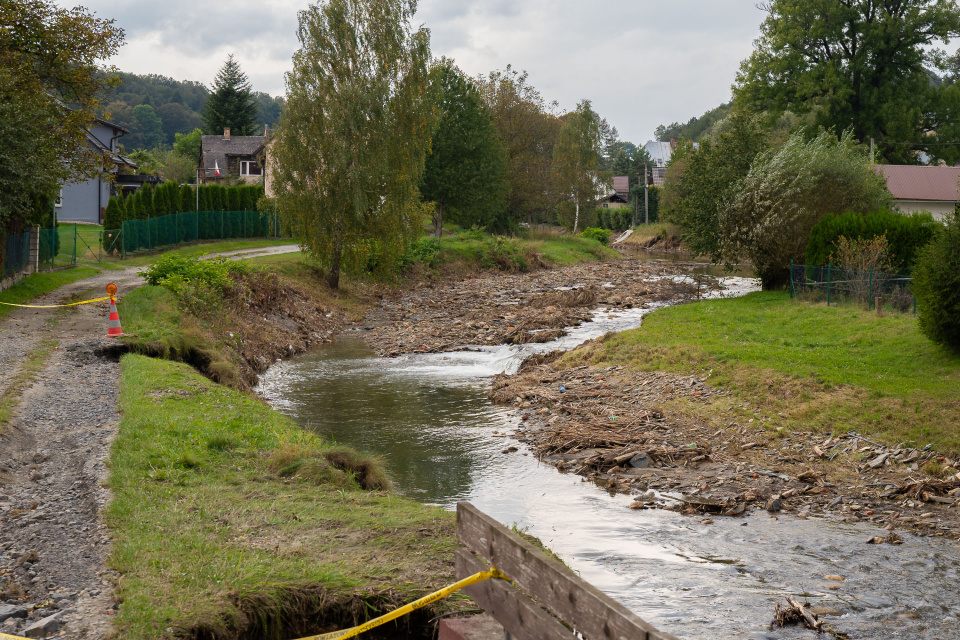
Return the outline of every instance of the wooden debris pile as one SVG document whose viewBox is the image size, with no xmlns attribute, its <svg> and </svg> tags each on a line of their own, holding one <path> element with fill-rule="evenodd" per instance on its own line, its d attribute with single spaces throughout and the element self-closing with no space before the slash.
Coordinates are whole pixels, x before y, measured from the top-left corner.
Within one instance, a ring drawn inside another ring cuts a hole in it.
<svg viewBox="0 0 960 640">
<path fill-rule="evenodd" d="M 960 505 L 960 473 L 948 481 L 927 479 L 903 483 L 882 497 L 891 498 L 902 496 L 928 503 L 933 502 L 950 505 Z"/>
</svg>

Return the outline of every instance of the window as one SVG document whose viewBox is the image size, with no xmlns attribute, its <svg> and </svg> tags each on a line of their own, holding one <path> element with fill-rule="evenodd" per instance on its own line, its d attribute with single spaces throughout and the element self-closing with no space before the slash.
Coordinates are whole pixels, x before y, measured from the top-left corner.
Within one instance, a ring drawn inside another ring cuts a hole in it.
<svg viewBox="0 0 960 640">
<path fill-rule="evenodd" d="M 240 176 L 257 176 L 261 175 L 261 169 L 257 161 L 240 161 Z"/>
</svg>

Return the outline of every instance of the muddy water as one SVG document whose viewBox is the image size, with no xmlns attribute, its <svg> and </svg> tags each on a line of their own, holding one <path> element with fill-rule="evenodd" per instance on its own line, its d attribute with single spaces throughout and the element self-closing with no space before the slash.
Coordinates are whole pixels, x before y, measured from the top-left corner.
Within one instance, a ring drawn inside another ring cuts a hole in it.
<svg viewBox="0 0 960 640">
<path fill-rule="evenodd" d="M 538 463 L 522 444 L 507 436 L 521 427 L 510 410 L 487 403 L 488 376 L 513 369 L 532 351 L 568 348 L 604 332 L 638 326 L 644 310 L 603 314 L 556 343 L 385 359 L 375 358 L 356 336 L 273 368 L 262 378 L 260 392 L 277 408 L 330 438 L 384 456 L 399 490 L 422 501 L 453 509 L 457 501 L 466 499 L 504 523 L 519 525 L 540 538 L 582 576 L 660 628 L 683 638 L 809 638 L 814 633 L 800 629 L 768 630 L 775 603 L 785 595 L 804 596 L 814 605 L 834 611 L 826 619 L 853 638 L 960 638 L 960 548 L 955 543 L 904 534 L 903 546 L 867 545 L 864 541 L 878 533 L 875 527 L 761 514 L 742 519 L 716 518 L 712 525 L 668 511 L 628 510 L 629 496 L 611 496 L 592 484 Z M 826 575 L 844 576 L 844 582 L 827 581 Z M 510 445 L 520 450 L 503 454 Z"/>
</svg>

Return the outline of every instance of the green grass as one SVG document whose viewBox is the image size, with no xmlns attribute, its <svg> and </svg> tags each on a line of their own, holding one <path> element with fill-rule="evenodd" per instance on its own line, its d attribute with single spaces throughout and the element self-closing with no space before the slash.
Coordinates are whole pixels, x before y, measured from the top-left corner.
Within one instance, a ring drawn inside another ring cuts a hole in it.
<svg viewBox="0 0 960 640">
<path fill-rule="evenodd" d="M 77 281 L 99 274 L 100 270 L 90 267 L 78 267 L 57 271 L 34 274 L 26 277 L 10 288 L 0 292 L 0 302 L 14 304 L 28 304 L 40 296 Z M 16 307 L 0 304 L 0 318 L 8 316 Z"/>
<path fill-rule="evenodd" d="M 584 262 L 614 259 L 620 255 L 596 240 L 558 233 L 540 233 L 528 232 L 516 237 L 499 237 L 473 230 L 461 231 L 450 237 L 444 237 L 438 257 L 438 264 L 459 265 L 482 270 L 525 271 L 537 267 L 539 260 L 553 266 L 567 266 Z"/>
<path fill-rule="evenodd" d="M 741 298 L 670 307 L 651 314 L 640 329 L 613 335 L 571 358 L 586 358 L 598 363 L 627 364 L 646 370 L 660 369 L 682 373 L 710 373 L 709 383 L 731 389 L 737 395 L 726 408 L 736 416 L 741 407 L 736 403 L 745 400 L 760 409 L 768 426 L 826 431 L 856 430 L 893 444 L 906 442 L 921 446 L 931 442 L 942 453 L 960 453 L 960 357 L 930 342 L 919 333 L 914 316 L 889 314 L 881 318 L 855 307 L 826 307 L 791 300 L 786 292 L 757 292 Z M 712 407 L 714 414 L 724 407 Z"/>
<path fill-rule="evenodd" d="M 681 231 L 679 227 L 671 223 L 661 222 L 655 222 L 647 224 L 640 224 L 633 228 L 633 232 L 624 242 L 625 245 L 639 245 L 646 246 L 658 239 L 663 240 L 672 245 L 680 242 Z"/>
<path fill-rule="evenodd" d="M 615 259 L 619 257 L 619 254 L 596 240 L 575 236 L 561 236 L 539 239 L 532 239 L 525 241 L 534 250 L 539 254 L 545 262 L 555 266 L 567 266 L 587 262 Z"/>
<path fill-rule="evenodd" d="M 110 459 L 112 500 L 106 517 L 115 543 L 109 565 L 120 573 L 117 595 L 122 602 L 116 621 L 118 636 L 134 640 L 162 637 L 205 628 L 208 637 L 238 637 L 242 619 L 286 618 L 314 612 L 322 601 L 328 606 L 365 600 L 357 612 L 363 620 L 452 581 L 452 552 L 456 545 L 451 514 L 387 492 L 361 490 L 354 480 L 356 474 L 333 464 L 342 454 L 253 397 L 210 382 L 185 365 L 127 354 L 122 361 L 120 408 L 123 416 Z M 459 601 L 447 601 L 440 606 L 449 608 Z"/>
</svg>

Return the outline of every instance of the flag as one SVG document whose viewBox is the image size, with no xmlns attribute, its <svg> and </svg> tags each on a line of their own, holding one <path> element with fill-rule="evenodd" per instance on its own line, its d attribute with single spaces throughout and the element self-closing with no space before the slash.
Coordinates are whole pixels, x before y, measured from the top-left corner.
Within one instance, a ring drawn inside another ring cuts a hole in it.
<svg viewBox="0 0 960 640">
<path fill-rule="evenodd" d="M 218 164 L 215 160 L 215 165 L 214 169 L 215 175 L 216 177 L 220 177 L 220 171 L 218 165 Z"/>
</svg>

